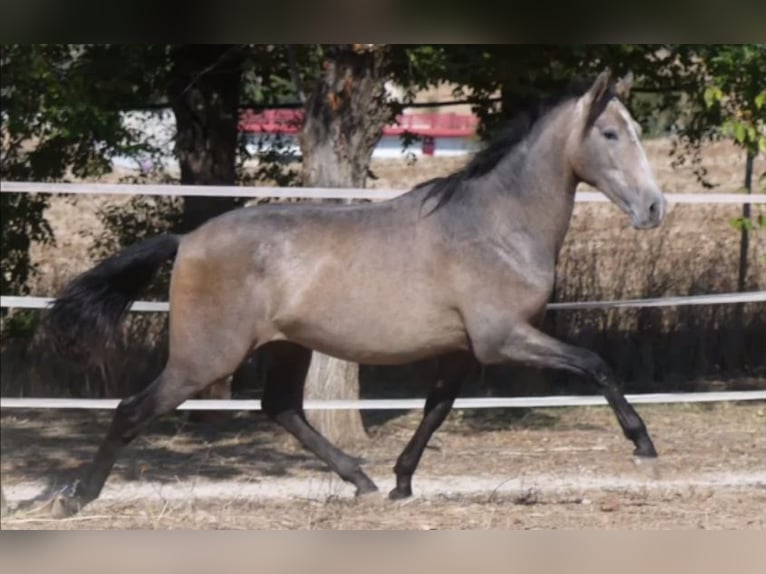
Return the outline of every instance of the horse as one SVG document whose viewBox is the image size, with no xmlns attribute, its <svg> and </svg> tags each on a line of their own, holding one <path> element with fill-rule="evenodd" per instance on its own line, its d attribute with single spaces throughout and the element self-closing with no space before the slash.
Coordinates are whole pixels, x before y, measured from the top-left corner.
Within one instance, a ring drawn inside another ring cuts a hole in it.
<svg viewBox="0 0 766 574">
<path fill-rule="evenodd" d="M 594 352 L 558 340 L 541 331 L 541 322 L 553 288 L 556 262 L 571 219 L 577 186 L 583 181 L 601 191 L 628 216 L 634 229 L 651 229 L 661 224 L 667 207 L 640 140 L 641 129 L 624 104 L 632 83 L 632 74 L 617 79 L 607 67 L 596 78 L 518 113 L 501 133 L 452 175 L 429 180 L 389 200 L 357 204 L 321 203 L 273 204 L 237 208 L 211 219 L 185 235 L 163 233 L 131 246 L 76 277 L 54 299 L 45 320 L 50 335 L 72 351 L 95 354 L 113 337 L 126 310 L 166 260 L 173 260 L 169 289 L 169 355 L 161 374 L 139 392 L 120 401 L 94 459 L 58 494 L 55 515 L 67 517 L 98 497 L 119 454 L 148 424 L 211 385 L 228 377 L 253 350 L 270 344 L 272 366 L 262 396 L 262 410 L 362 496 L 379 490 L 356 459 L 334 445 L 309 424 L 303 412 L 303 391 L 312 351 L 366 365 L 391 365 L 436 360 L 421 421 L 394 464 L 396 483 L 388 498 L 399 499 L 412 496 L 412 479 L 428 441 L 446 418 L 471 365 L 516 364 L 567 371 L 586 378 L 604 395 L 636 457 L 656 458 L 657 452 L 643 420 L 624 396 L 613 369 Z"/>
</svg>

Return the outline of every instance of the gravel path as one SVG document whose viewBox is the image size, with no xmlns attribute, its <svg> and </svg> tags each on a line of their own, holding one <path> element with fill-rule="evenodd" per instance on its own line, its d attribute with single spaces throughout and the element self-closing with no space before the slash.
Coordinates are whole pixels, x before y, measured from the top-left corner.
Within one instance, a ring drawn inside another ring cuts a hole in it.
<svg viewBox="0 0 766 574">
<path fill-rule="evenodd" d="M 415 498 L 432 498 L 462 496 L 519 496 L 531 492 L 543 494 L 568 494 L 595 491 L 640 491 L 679 492 L 695 488 L 744 488 L 753 487 L 766 489 L 766 472 L 751 472 L 706 473 L 668 479 L 637 476 L 540 475 L 519 478 L 487 475 L 469 476 L 423 476 L 414 478 Z M 99 500 L 105 502 L 166 501 L 213 499 L 242 500 L 287 500 L 298 499 L 322 501 L 332 498 L 353 498 L 353 487 L 332 476 L 320 478 L 266 478 L 253 482 L 231 481 L 203 481 L 168 483 L 152 482 L 130 482 L 106 485 Z M 4 491 L 11 506 L 16 502 L 33 499 L 44 493 L 46 486 L 42 483 L 27 482 L 10 486 Z M 389 477 L 375 477 L 382 493 L 393 487 L 393 479 Z"/>
</svg>

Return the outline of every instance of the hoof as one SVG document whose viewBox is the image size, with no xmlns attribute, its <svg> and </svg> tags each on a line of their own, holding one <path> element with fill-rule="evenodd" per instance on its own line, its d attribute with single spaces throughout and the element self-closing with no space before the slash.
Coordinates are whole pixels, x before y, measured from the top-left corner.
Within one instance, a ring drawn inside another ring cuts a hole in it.
<svg viewBox="0 0 766 574">
<path fill-rule="evenodd" d="M 377 486 L 361 469 L 357 469 L 350 481 L 356 486 L 356 491 L 355 495 L 357 498 L 380 491 Z"/>
<path fill-rule="evenodd" d="M 633 453 L 635 457 L 644 458 L 648 459 L 657 458 L 658 455 L 655 448 L 651 442 L 639 445 L 635 449 Z"/>
<path fill-rule="evenodd" d="M 357 489 L 355 493 L 356 498 L 368 497 L 377 493 L 379 493 L 379 489 L 371 480 L 367 479 L 368 480 L 361 484 L 357 485 Z"/>
<path fill-rule="evenodd" d="M 411 488 L 402 488 L 396 487 L 390 491 L 388 497 L 391 500 L 396 501 L 405 499 L 409 498 L 413 495 Z"/>
</svg>

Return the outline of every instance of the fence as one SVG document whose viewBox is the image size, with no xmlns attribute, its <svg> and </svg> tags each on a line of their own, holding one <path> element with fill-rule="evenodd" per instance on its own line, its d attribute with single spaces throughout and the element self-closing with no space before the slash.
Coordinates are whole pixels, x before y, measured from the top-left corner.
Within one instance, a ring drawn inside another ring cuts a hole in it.
<svg viewBox="0 0 766 574">
<path fill-rule="evenodd" d="M 265 198 L 340 199 L 380 201 L 393 198 L 408 190 L 399 190 L 332 188 L 290 188 L 268 187 L 158 185 L 20 182 L 0 181 L 0 193 L 38 193 L 191 196 Z M 587 301 L 548 304 L 548 308 L 557 310 L 655 307 L 766 302 L 766 291 L 611 301 Z M 607 403 L 602 396 L 554 396 L 538 397 L 458 399 L 454 408 L 495 408 L 602 405 Z M 766 391 L 734 391 L 726 392 L 647 394 L 628 396 L 633 403 L 683 403 L 737 400 L 766 400 Z M 373 410 L 422 408 L 426 399 L 368 399 L 351 401 L 307 401 L 306 409 L 366 409 Z M 0 408 L 114 408 L 118 401 L 106 399 L 68 399 L 0 398 Z M 672 194 L 665 194 L 669 203 L 698 204 L 766 204 L 766 196 L 712 193 L 692 194 Z M 184 403 L 178 409 L 260 410 L 260 402 L 251 400 L 212 401 L 208 400 L 192 400 Z M 44 309 L 50 302 L 51 298 L 1 296 L 0 307 L 13 308 Z M 136 301 L 130 309 L 135 312 L 168 312 L 168 302 Z M 608 198 L 598 192 L 578 192 L 575 197 L 577 203 L 609 202 Z"/>
</svg>

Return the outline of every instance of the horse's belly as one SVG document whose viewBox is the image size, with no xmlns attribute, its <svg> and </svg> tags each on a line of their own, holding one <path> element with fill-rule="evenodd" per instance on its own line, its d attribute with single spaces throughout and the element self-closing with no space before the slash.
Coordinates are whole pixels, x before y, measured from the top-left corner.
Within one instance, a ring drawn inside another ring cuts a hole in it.
<svg viewBox="0 0 766 574">
<path fill-rule="evenodd" d="M 279 330 L 286 339 L 316 350 L 348 361 L 365 364 L 402 364 L 452 351 L 469 349 L 466 333 L 458 317 L 447 314 L 432 316 L 422 313 L 391 310 L 387 313 L 368 313 L 348 311 L 333 315 L 316 317 L 306 315 L 279 326 Z"/>
</svg>

